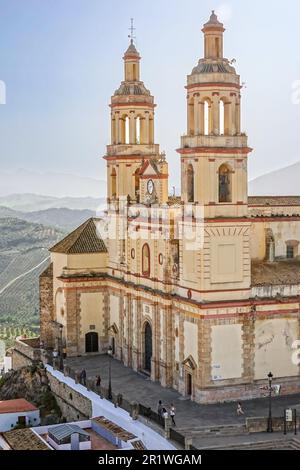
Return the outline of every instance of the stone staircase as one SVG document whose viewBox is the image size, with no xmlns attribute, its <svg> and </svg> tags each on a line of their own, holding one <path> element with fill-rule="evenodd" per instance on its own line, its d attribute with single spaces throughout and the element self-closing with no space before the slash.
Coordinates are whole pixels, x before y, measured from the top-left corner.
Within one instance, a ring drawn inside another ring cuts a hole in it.
<svg viewBox="0 0 300 470">
<path fill-rule="evenodd" d="M 250 442 L 239 443 L 230 445 L 206 446 L 202 448 L 206 450 L 300 450 L 300 440 L 294 438 L 289 439 L 278 439 L 266 441 Z M 201 450 L 200 446 L 197 448 Z"/>
<path fill-rule="evenodd" d="M 230 436 L 236 436 L 240 435 L 249 434 L 245 424 L 229 424 L 225 425 L 198 427 L 197 428 L 193 427 L 189 428 L 190 427 L 174 428 L 179 432 L 184 435 L 190 437 L 205 438 L 223 436 L 221 437 Z"/>
</svg>

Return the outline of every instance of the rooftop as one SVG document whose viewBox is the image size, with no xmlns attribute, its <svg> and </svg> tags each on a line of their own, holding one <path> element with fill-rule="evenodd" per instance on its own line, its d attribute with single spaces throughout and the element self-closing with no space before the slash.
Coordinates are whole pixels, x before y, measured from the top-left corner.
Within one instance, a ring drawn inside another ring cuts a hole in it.
<svg viewBox="0 0 300 470">
<path fill-rule="evenodd" d="M 107 252 L 106 247 L 100 235 L 97 231 L 97 222 L 100 222 L 101 219 L 94 218 L 90 218 L 80 226 L 55 245 L 50 249 L 51 252 L 67 254 L 75 254 L 98 253 L 103 253 Z"/>
<path fill-rule="evenodd" d="M 127 431 L 108 419 L 103 416 L 98 417 L 92 418 L 92 421 L 100 425 L 101 427 L 106 429 L 111 433 L 122 440 L 126 442 L 136 438 L 137 437 L 133 434 Z"/>
<path fill-rule="evenodd" d="M 300 196 L 249 196 L 248 199 L 248 204 L 254 206 L 280 206 L 299 205 L 300 207 Z"/>
<path fill-rule="evenodd" d="M 38 408 L 26 400 L 22 398 L 18 399 L 16 399 L 10 400 L 0 401 L 0 414 L 9 413 L 25 412 L 34 411 L 38 410 Z"/>
<path fill-rule="evenodd" d="M 29 428 L 23 428 L 25 429 L 20 429 L 9 431 L 2 433 L 2 436 L 4 439 L 13 450 L 50 450 L 48 446 Z"/>
<path fill-rule="evenodd" d="M 280 260 L 272 262 L 260 261 L 252 261 L 252 269 L 251 273 L 252 277 L 252 285 L 255 286 L 281 285 L 285 285 L 300 284 L 300 260 L 294 259 L 289 260 Z"/>
<path fill-rule="evenodd" d="M 65 423 L 57 426 L 53 427 L 49 430 L 49 434 L 56 438 L 59 441 L 69 437 L 76 433 L 77 434 L 82 435 L 88 437 L 89 435 L 87 432 L 80 427 L 78 425 Z"/>
</svg>

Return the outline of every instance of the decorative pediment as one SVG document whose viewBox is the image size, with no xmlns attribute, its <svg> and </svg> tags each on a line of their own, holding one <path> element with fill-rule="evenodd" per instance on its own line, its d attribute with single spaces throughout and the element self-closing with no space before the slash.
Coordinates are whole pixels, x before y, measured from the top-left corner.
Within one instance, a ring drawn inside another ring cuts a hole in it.
<svg viewBox="0 0 300 470">
<path fill-rule="evenodd" d="M 155 163 L 151 160 L 146 160 L 141 167 L 139 172 L 140 176 L 147 177 L 155 176 L 159 175 L 159 171 Z"/>
<path fill-rule="evenodd" d="M 188 367 L 193 370 L 195 370 L 197 367 L 197 365 L 195 361 L 191 355 L 189 356 L 184 360 L 182 364 L 184 365 L 182 366 Z"/>
<path fill-rule="evenodd" d="M 109 327 L 109 332 L 110 330 L 113 334 L 117 335 L 119 332 L 117 325 L 114 323 Z"/>
</svg>

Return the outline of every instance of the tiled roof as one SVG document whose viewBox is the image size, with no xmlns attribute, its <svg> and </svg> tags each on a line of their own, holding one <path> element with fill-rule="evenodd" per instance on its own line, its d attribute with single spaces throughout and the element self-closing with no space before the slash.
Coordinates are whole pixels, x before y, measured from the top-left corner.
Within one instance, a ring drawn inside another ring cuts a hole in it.
<svg viewBox="0 0 300 470">
<path fill-rule="evenodd" d="M 250 207 L 252 205 L 255 206 L 259 205 L 264 206 L 279 206 L 299 205 L 300 207 L 300 196 L 249 196 L 248 199 L 248 203 Z"/>
<path fill-rule="evenodd" d="M 96 253 L 102 253 L 107 252 L 106 246 L 97 231 L 96 223 L 101 219 L 91 218 L 84 223 L 51 248 L 50 251 L 56 253 L 73 254 Z"/>
<path fill-rule="evenodd" d="M 9 413 L 25 412 L 30 411 L 34 411 L 38 409 L 38 408 L 26 400 L 22 398 L 20 399 L 16 399 L 10 400 L 0 401 L 0 414 Z"/>
<path fill-rule="evenodd" d="M 139 57 L 139 54 L 133 42 L 133 40 L 131 40 L 128 48 L 125 53 L 125 58 L 128 55 L 135 55 Z"/>
<path fill-rule="evenodd" d="M 136 438 L 136 436 L 122 428 L 108 419 L 102 416 L 98 417 L 92 418 L 92 422 L 93 421 L 101 426 L 101 427 L 106 429 L 115 436 L 126 442 Z"/>
<path fill-rule="evenodd" d="M 296 259 L 292 260 L 281 260 L 273 262 L 259 261 L 253 261 L 251 269 L 251 280 L 252 286 L 259 286 L 282 285 L 300 284 L 300 261 Z"/>
<path fill-rule="evenodd" d="M 50 450 L 48 446 L 29 428 L 25 428 L 23 429 L 19 429 L 6 432 L 2 433 L 2 436 L 9 445 L 13 450 Z"/>
</svg>

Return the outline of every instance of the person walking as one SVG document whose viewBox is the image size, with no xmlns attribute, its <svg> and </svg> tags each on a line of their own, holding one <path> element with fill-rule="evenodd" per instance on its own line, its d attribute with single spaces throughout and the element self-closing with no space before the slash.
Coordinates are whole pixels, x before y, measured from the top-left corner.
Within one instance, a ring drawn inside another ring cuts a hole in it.
<svg viewBox="0 0 300 470">
<path fill-rule="evenodd" d="M 161 415 L 163 419 L 164 418 L 165 419 L 169 417 L 169 415 L 167 409 L 164 407 L 162 407 Z"/>
<path fill-rule="evenodd" d="M 175 419 L 176 410 L 174 405 L 175 404 L 171 403 L 170 411 L 170 415 L 172 422 L 173 425 L 176 426 Z"/>
<path fill-rule="evenodd" d="M 160 417 L 162 417 L 162 411 L 163 407 L 161 399 L 160 401 L 159 399 L 157 412 Z"/>
<path fill-rule="evenodd" d="M 101 379 L 100 375 L 97 375 L 96 378 L 96 387 L 99 392 L 101 389 Z"/>
<path fill-rule="evenodd" d="M 81 384 L 85 386 L 86 386 L 86 371 L 84 368 L 81 373 Z"/>
<path fill-rule="evenodd" d="M 244 410 L 243 412 L 242 406 L 240 402 L 238 402 L 237 407 L 237 415 L 239 416 L 244 415 Z"/>
</svg>

